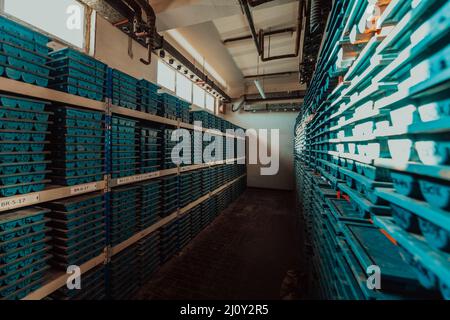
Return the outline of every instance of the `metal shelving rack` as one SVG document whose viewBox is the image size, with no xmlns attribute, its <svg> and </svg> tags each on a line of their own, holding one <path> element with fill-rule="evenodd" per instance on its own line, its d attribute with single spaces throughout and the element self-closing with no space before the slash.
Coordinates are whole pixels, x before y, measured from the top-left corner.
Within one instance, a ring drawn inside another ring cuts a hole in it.
<svg viewBox="0 0 450 320">
<path fill-rule="evenodd" d="M 112 179 L 110 175 L 109 161 L 106 161 L 107 169 L 104 180 L 75 186 L 58 186 L 50 185 L 44 191 L 0 198 L 0 213 L 6 211 L 89 193 L 102 190 L 106 198 L 107 226 L 109 225 L 108 217 L 109 207 L 109 195 L 113 187 L 135 183 L 175 174 L 229 163 L 240 159 L 228 159 L 226 160 L 175 168 L 120 178 Z M 93 100 L 78 96 L 5 78 L 0 77 L 0 87 L 2 92 L 53 102 L 104 112 L 106 121 L 107 133 L 110 129 L 111 117 L 114 114 L 171 126 L 177 128 L 184 128 L 194 130 L 194 126 L 190 124 L 113 105 L 107 97 L 105 102 Z M 113 247 L 108 246 L 104 249 L 103 253 L 80 266 L 82 274 L 102 264 L 107 264 L 113 256 L 155 231 L 171 222 L 184 214 L 194 207 L 230 186 L 245 176 L 245 174 L 207 194 L 155 223 L 150 227 L 135 234 L 125 241 Z M 61 271 L 51 270 L 44 285 L 24 298 L 24 300 L 34 300 L 43 299 L 66 284 L 68 275 Z M 218 131 L 213 134 L 245 140 L 244 137 L 231 135 Z M 109 148 L 109 142 L 107 137 L 105 140 L 106 152 Z M 203 132 L 209 130 L 203 128 Z"/>
<path fill-rule="evenodd" d="M 430 295 L 450 300 L 450 265 L 448 244 L 449 234 L 449 196 L 450 167 L 448 160 L 439 160 L 439 156 L 449 154 L 438 150 L 438 145 L 447 146 L 449 132 L 448 95 L 450 86 L 449 49 L 450 20 L 448 16 L 450 1 L 426 0 L 384 0 L 368 1 L 344 0 L 335 2 L 328 23 L 326 38 L 323 43 L 314 75 L 305 98 L 305 111 L 297 120 L 295 139 L 298 203 L 304 213 L 299 219 L 308 226 L 305 231 L 312 239 L 319 234 L 334 234 L 329 239 L 312 241 L 305 247 L 322 257 L 321 246 L 329 240 L 341 239 L 345 242 L 352 241 L 346 235 L 347 221 L 358 215 L 359 221 L 367 225 L 367 230 L 376 228 L 394 244 L 390 246 L 401 253 L 408 268 L 413 271 L 419 285 L 415 293 L 421 298 Z M 326 279 L 313 284 L 328 287 L 317 295 L 328 298 L 347 298 L 329 288 Z M 315 220 L 331 221 L 336 228 L 332 233 L 321 226 L 314 226 Z M 420 150 L 416 142 L 437 141 L 435 149 Z M 370 4 L 380 7 L 380 14 L 373 13 L 374 23 L 367 24 Z M 349 203 L 341 216 L 332 214 L 338 201 Z M 338 242 L 337 249 L 348 253 L 347 245 Z M 317 197 L 328 198 L 317 209 Z M 372 253 L 381 261 L 387 257 L 376 256 L 376 247 Z M 311 184 L 322 184 L 318 191 Z M 378 298 L 364 294 L 359 298 Z M 335 215 L 343 221 L 334 222 Z M 321 215 L 314 216 L 315 211 L 321 211 Z M 361 255 L 361 251 L 355 251 L 354 256 Z M 421 158 L 420 152 L 429 154 Z M 403 294 L 409 294 L 404 287 Z"/>
</svg>

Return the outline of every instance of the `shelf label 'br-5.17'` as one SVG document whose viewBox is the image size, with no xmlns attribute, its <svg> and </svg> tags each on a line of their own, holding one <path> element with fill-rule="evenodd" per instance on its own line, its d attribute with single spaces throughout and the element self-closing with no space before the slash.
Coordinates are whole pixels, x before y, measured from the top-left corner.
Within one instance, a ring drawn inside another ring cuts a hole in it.
<svg viewBox="0 0 450 320">
<path fill-rule="evenodd" d="M 21 195 L 3 199 L 0 199 L 0 210 L 8 210 L 26 206 L 35 204 L 40 202 L 40 196 L 37 192 L 36 194 Z"/>
</svg>

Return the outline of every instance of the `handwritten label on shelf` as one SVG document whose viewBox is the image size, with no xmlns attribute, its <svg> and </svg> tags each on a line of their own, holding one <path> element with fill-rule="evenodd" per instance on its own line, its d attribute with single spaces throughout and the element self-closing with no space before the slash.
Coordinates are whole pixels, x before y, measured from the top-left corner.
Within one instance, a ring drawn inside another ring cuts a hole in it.
<svg viewBox="0 0 450 320">
<path fill-rule="evenodd" d="M 73 195 L 82 194 L 84 193 L 96 191 L 98 188 L 96 181 L 95 183 L 92 183 L 80 185 L 75 186 L 70 189 L 70 194 Z"/>
<path fill-rule="evenodd" d="M 40 195 L 38 194 L 30 194 L 28 195 L 18 196 L 16 197 L 4 199 L 0 199 L 0 210 L 8 210 L 12 209 L 26 206 L 38 203 L 40 202 Z"/>
<path fill-rule="evenodd" d="M 155 172 L 138 175 L 131 176 L 119 178 L 117 180 L 117 185 L 125 184 L 142 181 L 152 179 L 160 176 L 160 172 L 158 171 Z"/>
</svg>

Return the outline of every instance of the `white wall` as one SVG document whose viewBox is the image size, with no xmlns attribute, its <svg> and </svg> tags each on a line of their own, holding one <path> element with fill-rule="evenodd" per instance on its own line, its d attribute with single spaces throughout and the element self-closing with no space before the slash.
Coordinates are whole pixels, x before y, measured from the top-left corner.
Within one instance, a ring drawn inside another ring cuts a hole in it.
<svg viewBox="0 0 450 320">
<path fill-rule="evenodd" d="M 135 41 L 132 41 L 132 47 L 133 57 L 128 56 L 129 37 L 117 28 L 113 26 L 106 20 L 98 15 L 97 14 L 96 36 L 95 57 L 111 67 L 126 73 L 138 79 L 146 79 L 152 82 L 156 83 L 156 76 L 157 64 L 156 62 L 157 56 L 153 54 L 152 57 L 152 63 L 148 66 L 147 66 L 140 62 L 140 58 L 147 59 L 147 50 Z"/>
<path fill-rule="evenodd" d="M 233 113 L 230 109 L 223 117 L 229 121 L 244 128 L 265 129 L 279 129 L 280 133 L 280 166 L 278 174 L 274 176 L 262 176 L 260 172 L 261 165 L 248 165 L 248 169 L 247 182 L 249 187 L 268 188 L 272 189 L 293 190 L 294 186 L 293 151 L 293 138 L 295 122 L 297 114 L 292 112 L 252 113 L 242 111 Z"/>
<path fill-rule="evenodd" d="M 261 165 L 249 165 L 247 178 L 248 186 L 263 188 L 290 190 L 294 190 L 294 181 L 293 140 L 295 123 L 298 113 L 292 112 L 245 112 L 242 110 L 238 112 L 234 112 L 228 107 L 225 114 L 221 116 L 231 122 L 244 128 L 265 129 L 279 129 L 280 135 L 280 166 L 279 173 L 274 176 L 261 176 L 260 171 Z M 265 79 L 263 83 L 265 92 L 292 91 L 305 89 L 305 87 L 300 85 L 296 76 L 290 76 L 283 79 L 284 83 L 280 86 L 280 79 L 273 79 L 269 78 Z M 253 94 L 258 93 L 257 89 L 252 81 L 247 81 L 247 85 L 244 91 L 248 94 Z"/>
<path fill-rule="evenodd" d="M 226 114 L 222 116 L 229 121 L 244 128 L 267 129 L 280 129 L 280 170 L 278 174 L 274 176 L 260 176 L 260 165 L 248 165 L 248 186 L 255 187 L 292 190 L 294 185 L 293 170 L 293 136 L 296 113 L 254 113 L 240 112 L 234 113 L 228 110 Z M 103 18 L 97 15 L 95 57 L 113 67 L 129 74 L 139 79 L 144 78 L 152 82 L 156 83 L 157 62 L 156 64 L 157 55 L 153 55 L 153 61 L 150 66 L 146 66 L 139 61 L 140 57 L 146 59 L 147 54 L 146 49 L 139 44 L 133 41 L 132 49 L 133 53 L 133 59 L 128 54 L 128 47 L 129 41 L 128 37 Z M 266 91 L 280 90 L 279 84 L 273 83 L 269 80 L 265 84 Z M 294 80 L 291 85 L 283 85 L 284 90 L 294 90 L 298 89 L 298 85 Z M 248 93 L 252 93 L 256 92 L 253 84 L 244 90 Z M 178 44 L 170 42 L 183 53 L 187 55 L 187 53 L 176 45 Z"/>
</svg>

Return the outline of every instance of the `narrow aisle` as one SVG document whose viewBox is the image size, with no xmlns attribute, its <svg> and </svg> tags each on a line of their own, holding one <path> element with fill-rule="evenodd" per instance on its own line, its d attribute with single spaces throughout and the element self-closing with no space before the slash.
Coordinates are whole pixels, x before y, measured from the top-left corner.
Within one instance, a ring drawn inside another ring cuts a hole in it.
<svg viewBox="0 0 450 320">
<path fill-rule="evenodd" d="M 280 288 L 289 270 L 297 270 L 300 261 L 297 234 L 295 224 L 293 192 L 256 189 L 247 189 L 245 193 L 200 234 L 178 255 L 157 271 L 153 277 L 137 294 L 136 299 L 280 299 Z"/>
</svg>

